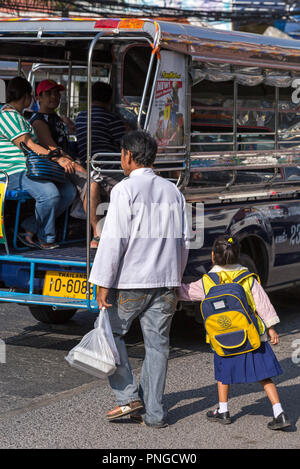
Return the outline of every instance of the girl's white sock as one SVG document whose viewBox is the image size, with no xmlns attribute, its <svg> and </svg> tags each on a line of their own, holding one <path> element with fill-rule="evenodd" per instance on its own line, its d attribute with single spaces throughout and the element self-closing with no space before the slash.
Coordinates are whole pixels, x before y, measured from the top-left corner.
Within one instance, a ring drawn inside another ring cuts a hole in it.
<svg viewBox="0 0 300 469">
<path fill-rule="evenodd" d="M 228 402 L 219 402 L 219 407 L 218 411 L 219 413 L 223 413 L 228 411 Z"/>
<path fill-rule="evenodd" d="M 283 411 L 283 407 L 282 409 L 281 403 L 275 403 L 277 404 L 273 405 L 273 412 L 274 418 L 277 418 Z"/>
</svg>

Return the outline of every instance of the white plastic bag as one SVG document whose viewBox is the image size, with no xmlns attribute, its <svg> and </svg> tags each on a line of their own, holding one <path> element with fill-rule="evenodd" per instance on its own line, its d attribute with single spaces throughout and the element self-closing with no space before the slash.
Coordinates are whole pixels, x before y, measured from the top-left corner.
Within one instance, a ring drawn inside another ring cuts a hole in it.
<svg viewBox="0 0 300 469">
<path fill-rule="evenodd" d="M 65 358 L 71 366 L 90 374 L 99 378 L 104 378 L 114 373 L 116 369 L 116 365 L 120 363 L 119 354 L 115 344 L 106 308 L 102 308 L 98 318 L 94 325 L 95 328 L 85 335 L 77 346 L 72 349 Z"/>
</svg>

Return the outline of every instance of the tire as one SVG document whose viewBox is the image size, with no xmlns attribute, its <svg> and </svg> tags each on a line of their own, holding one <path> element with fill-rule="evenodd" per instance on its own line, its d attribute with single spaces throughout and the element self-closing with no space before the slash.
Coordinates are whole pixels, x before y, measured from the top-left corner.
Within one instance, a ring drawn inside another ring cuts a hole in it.
<svg viewBox="0 0 300 469">
<path fill-rule="evenodd" d="M 255 263 L 252 258 L 248 255 L 243 253 L 241 253 L 240 258 L 240 262 L 243 267 L 247 267 L 249 271 L 249 272 L 258 274 L 258 270 Z"/>
<path fill-rule="evenodd" d="M 73 317 L 77 310 L 75 309 L 71 309 L 53 310 L 51 306 L 33 305 L 29 305 L 29 309 L 33 317 L 37 320 L 43 323 L 50 324 L 63 324 L 69 321 Z"/>
</svg>

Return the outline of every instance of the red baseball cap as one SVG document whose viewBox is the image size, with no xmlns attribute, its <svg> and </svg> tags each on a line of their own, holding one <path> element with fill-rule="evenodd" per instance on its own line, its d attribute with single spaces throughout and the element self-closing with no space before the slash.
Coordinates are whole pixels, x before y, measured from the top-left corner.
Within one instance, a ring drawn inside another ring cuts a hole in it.
<svg viewBox="0 0 300 469">
<path fill-rule="evenodd" d="M 45 79 L 40 82 L 37 88 L 37 96 L 39 96 L 41 92 L 47 91 L 51 89 L 56 88 L 60 91 L 64 91 L 65 89 L 66 88 L 62 85 L 57 83 L 56 81 L 48 79 Z"/>
</svg>

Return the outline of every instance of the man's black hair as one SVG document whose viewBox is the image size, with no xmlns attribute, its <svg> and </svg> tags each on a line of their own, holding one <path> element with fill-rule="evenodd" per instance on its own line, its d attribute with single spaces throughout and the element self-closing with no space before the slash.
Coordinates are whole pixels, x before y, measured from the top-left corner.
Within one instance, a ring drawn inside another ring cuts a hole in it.
<svg viewBox="0 0 300 469">
<path fill-rule="evenodd" d="M 30 95 L 32 91 L 32 89 L 31 84 L 24 78 L 19 76 L 10 80 L 7 87 L 6 94 L 6 101 L 9 102 L 13 101 L 17 101 L 24 97 L 26 95 Z"/>
<path fill-rule="evenodd" d="M 107 103 L 109 102 L 112 96 L 112 87 L 108 84 L 100 81 L 95 83 L 92 86 L 92 101 L 97 101 Z"/>
<path fill-rule="evenodd" d="M 122 137 L 121 146 L 122 149 L 130 151 L 133 159 L 138 165 L 145 167 L 151 167 L 155 161 L 157 150 L 157 144 L 154 138 L 146 131 L 136 130 L 126 134 Z"/>
</svg>

